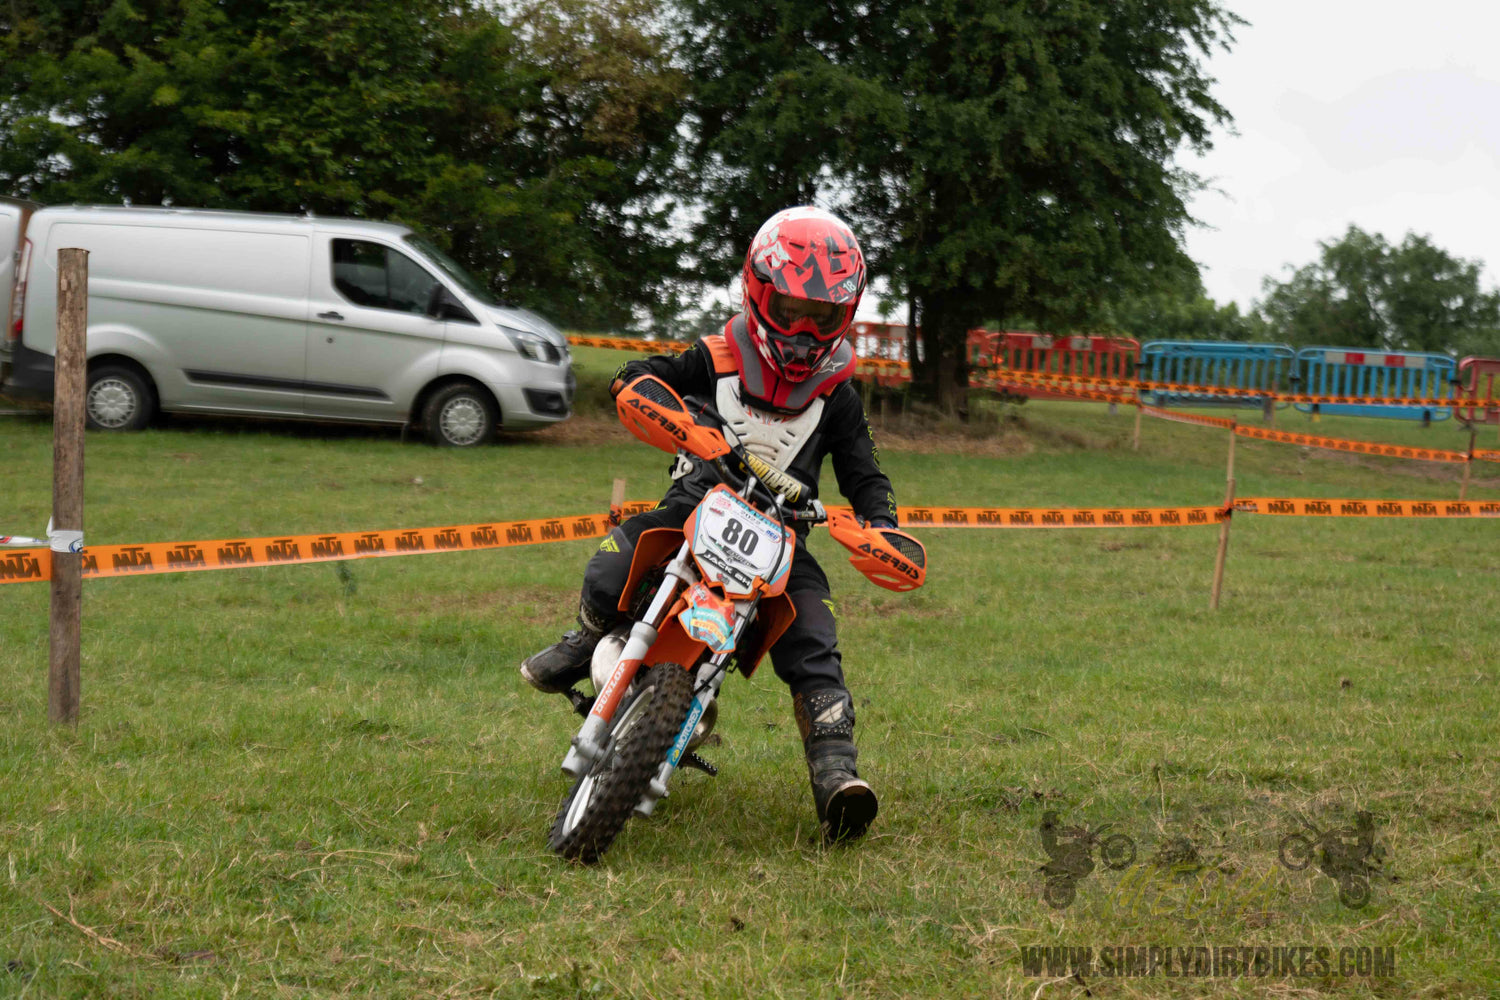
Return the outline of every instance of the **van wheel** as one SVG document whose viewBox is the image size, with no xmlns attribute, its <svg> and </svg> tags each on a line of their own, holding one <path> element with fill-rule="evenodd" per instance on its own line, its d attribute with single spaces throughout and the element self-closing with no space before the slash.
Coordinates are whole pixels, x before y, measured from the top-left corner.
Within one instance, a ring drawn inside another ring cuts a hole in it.
<svg viewBox="0 0 1500 1000">
<path fill-rule="evenodd" d="M 149 423 L 156 407 L 155 393 L 148 379 L 134 369 L 118 365 L 108 365 L 89 372 L 85 406 L 87 428 L 102 430 L 141 430 Z"/>
<path fill-rule="evenodd" d="M 423 422 L 428 440 L 438 446 L 466 447 L 484 444 L 494 435 L 498 422 L 497 408 L 486 391 L 471 383 L 456 383 L 439 389 L 428 401 L 423 411 Z"/>
</svg>

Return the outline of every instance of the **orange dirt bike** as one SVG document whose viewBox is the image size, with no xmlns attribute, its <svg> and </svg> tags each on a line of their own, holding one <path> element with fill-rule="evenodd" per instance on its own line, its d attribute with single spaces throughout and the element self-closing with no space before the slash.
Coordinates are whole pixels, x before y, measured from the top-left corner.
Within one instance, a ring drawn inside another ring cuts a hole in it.
<svg viewBox="0 0 1500 1000">
<path fill-rule="evenodd" d="M 717 471 L 721 482 L 706 493 L 682 528 L 649 529 L 639 536 L 619 608 L 630 620 L 600 641 L 593 656 L 591 677 L 597 696 L 589 697 L 575 689 L 565 693 L 585 718 L 561 766 L 576 781 L 560 808 L 548 839 L 551 849 L 567 858 L 593 863 L 605 852 L 633 813 L 650 817 L 678 766 L 691 766 L 713 775 L 717 769 L 693 753 L 717 721 L 716 695 L 731 669 L 747 677 L 796 616 L 786 590 L 796 546 L 791 524 L 826 524 L 832 536 L 852 552 L 851 563 L 877 585 L 901 592 L 924 584 L 926 560 L 924 546 L 902 531 L 865 527 L 852 515 L 806 499 L 807 485 L 744 449 L 723 419 L 707 404 L 686 401 L 660 379 L 647 375 L 620 390 L 616 406 L 621 421 L 638 438 L 665 451 L 689 455 Z"/>
</svg>

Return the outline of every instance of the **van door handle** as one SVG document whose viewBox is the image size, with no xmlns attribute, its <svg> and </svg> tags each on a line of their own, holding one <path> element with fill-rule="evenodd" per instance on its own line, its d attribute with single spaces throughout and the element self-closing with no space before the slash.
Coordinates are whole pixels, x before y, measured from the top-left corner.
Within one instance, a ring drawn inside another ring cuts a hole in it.
<svg viewBox="0 0 1500 1000">
<path fill-rule="evenodd" d="M 331 320 L 344 320 L 342 314 L 336 311 L 328 311 L 317 314 L 317 318 Z"/>
</svg>

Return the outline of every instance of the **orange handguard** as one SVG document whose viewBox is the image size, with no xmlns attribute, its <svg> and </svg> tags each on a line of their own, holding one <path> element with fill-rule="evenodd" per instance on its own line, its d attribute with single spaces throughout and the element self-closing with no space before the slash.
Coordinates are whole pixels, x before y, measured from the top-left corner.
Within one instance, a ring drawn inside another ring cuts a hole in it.
<svg viewBox="0 0 1500 1000">
<path fill-rule="evenodd" d="M 851 552 L 851 564 L 872 582 L 886 589 L 903 592 L 918 588 L 925 583 L 926 563 L 925 548 L 913 537 L 899 530 L 861 526 L 853 515 L 841 510 L 829 510 L 827 524 L 831 536 Z"/>
<path fill-rule="evenodd" d="M 664 382 L 652 375 L 643 375 L 622 388 L 616 397 L 617 412 L 622 423 L 639 439 L 659 449 L 672 453 L 682 450 L 702 459 L 711 460 L 729 453 L 731 449 L 719 429 L 697 425 L 682 398 Z"/>
</svg>

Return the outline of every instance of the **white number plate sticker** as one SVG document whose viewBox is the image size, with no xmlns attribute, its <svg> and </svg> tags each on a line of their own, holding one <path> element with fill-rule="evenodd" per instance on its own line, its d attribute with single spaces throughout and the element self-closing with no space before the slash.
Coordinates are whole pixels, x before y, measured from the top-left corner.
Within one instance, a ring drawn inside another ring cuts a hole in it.
<svg viewBox="0 0 1500 1000">
<path fill-rule="evenodd" d="M 693 552 L 706 577 L 724 585 L 726 594 L 749 595 L 752 582 L 758 576 L 770 585 L 787 573 L 791 564 L 793 539 L 778 523 L 755 509 L 727 488 L 720 486 L 711 491 L 700 504 L 693 543 Z"/>
</svg>

